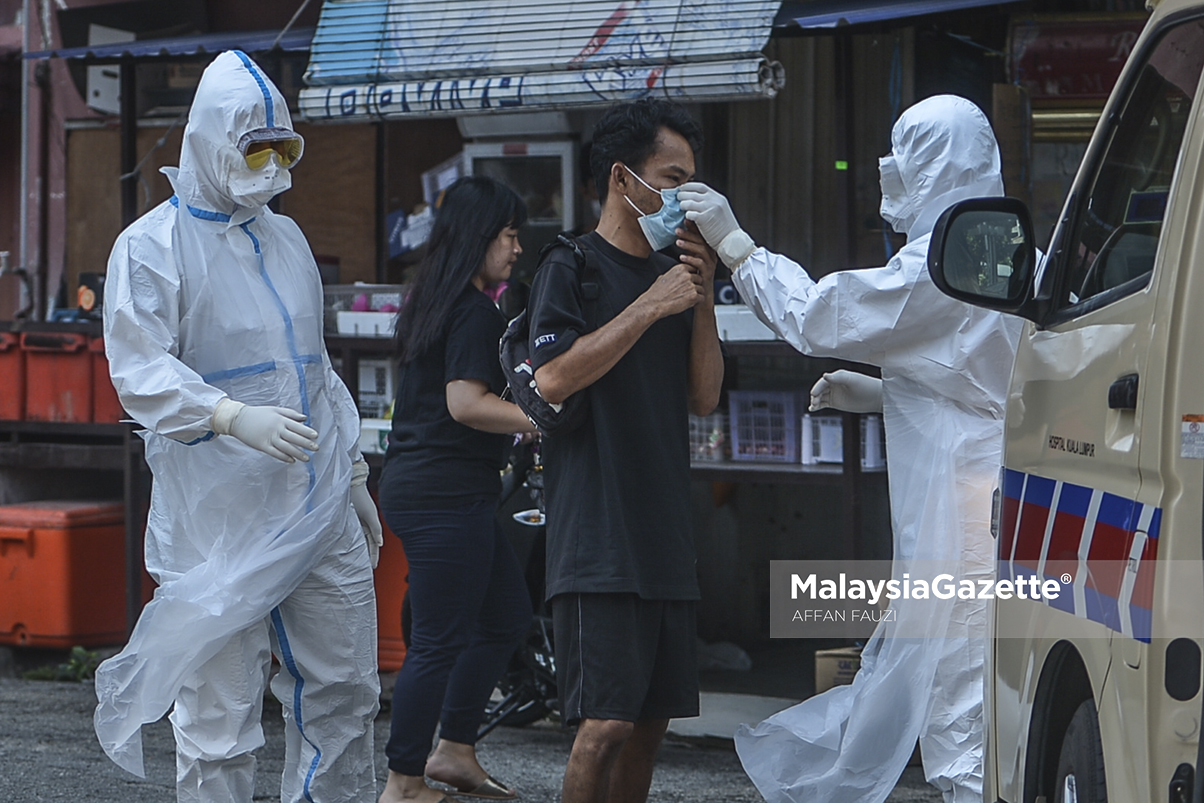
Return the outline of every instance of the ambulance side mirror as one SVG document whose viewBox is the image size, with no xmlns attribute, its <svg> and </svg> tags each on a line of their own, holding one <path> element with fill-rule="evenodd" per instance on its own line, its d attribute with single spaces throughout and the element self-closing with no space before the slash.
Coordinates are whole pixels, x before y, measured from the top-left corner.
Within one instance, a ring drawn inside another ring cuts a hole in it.
<svg viewBox="0 0 1204 803">
<path fill-rule="evenodd" d="M 1036 320 L 1037 311 L 1032 292 L 1036 271 L 1037 255 L 1029 212 L 1023 202 L 1013 198 L 996 197 L 971 199 L 958 202 L 942 213 L 936 224 L 929 244 L 928 269 L 933 282 L 945 294 L 971 304 Z"/>
</svg>

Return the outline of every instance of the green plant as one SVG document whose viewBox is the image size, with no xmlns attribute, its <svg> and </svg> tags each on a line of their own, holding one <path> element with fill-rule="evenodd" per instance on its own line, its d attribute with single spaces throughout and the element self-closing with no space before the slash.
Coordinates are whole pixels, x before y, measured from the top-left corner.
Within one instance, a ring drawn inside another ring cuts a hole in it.
<svg viewBox="0 0 1204 803">
<path fill-rule="evenodd" d="M 71 651 L 66 662 L 55 665 L 47 665 L 23 673 L 24 679 L 35 680 L 66 681 L 80 682 L 92 679 L 99 662 L 99 654 L 76 645 Z"/>
</svg>

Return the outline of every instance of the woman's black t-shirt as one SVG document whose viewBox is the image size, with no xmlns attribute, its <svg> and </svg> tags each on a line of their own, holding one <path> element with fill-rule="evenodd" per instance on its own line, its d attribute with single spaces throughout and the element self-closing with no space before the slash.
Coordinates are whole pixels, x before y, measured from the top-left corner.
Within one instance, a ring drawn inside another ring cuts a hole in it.
<svg viewBox="0 0 1204 803">
<path fill-rule="evenodd" d="M 477 380 L 485 383 L 491 392 L 500 395 L 506 386 L 499 360 L 499 342 L 507 323 L 495 304 L 483 293 L 471 285 L 462 292 L 448 316 L 441 336 L 420 357 L 401 365 L 391 429 L 380 485 L 380 505 L 387 509 L 434 509 L 456 507 L 500 495 L 500 476 L 512 436 L 482 432 L 453 420 L 446 403 L 446 384 L 456 380 Z"/>
</svg>

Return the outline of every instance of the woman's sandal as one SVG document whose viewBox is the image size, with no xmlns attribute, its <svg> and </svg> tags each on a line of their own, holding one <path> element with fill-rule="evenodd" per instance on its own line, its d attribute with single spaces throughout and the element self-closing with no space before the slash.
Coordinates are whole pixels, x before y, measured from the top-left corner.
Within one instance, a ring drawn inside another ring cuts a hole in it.
<svg viewBox="0 0 1204 803">
<path fill-rule="evenodd" d="M 504 786 L 491 776 L 487 776 L 482 782 L 472 789 L 454 789 L 452 793 L 459 796 L 490 800 L 497 800 L 502 801 L 515 800 L 518 796 L 517 792 Z"/>
</svg>

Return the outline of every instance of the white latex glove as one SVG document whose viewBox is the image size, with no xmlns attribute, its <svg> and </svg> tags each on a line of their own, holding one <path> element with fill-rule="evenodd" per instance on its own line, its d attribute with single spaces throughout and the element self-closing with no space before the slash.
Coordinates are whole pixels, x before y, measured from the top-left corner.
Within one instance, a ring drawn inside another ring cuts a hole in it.
<svg viewBox="0 0 1204 803">
<path fill-rule="evenodd" d="M 350 494 L 351 503 L 363 527 L 373 570 L 378 566 L 380 550 L 383 545 L 383 530 L 376 505 L 366 486 L 368 470 L 366 462 L 361 459 L 353 464 Z"/>
<path fill-rule="evenodd" d="M 826 373 L 815 383 L 810 392 L 810 410 L 814 411 L 827 408 L 858 413 L 881 413 L 883 409 L 882 394 L 882 380 L 847 370 Z"/>
<path fill-rule="evenodd" d="M 251 406 L 226 398 L 218 403 L 212 415 L 211 427 L 218 435 L 231 435 L 247 445 L 286 463 L 292 463 L 298 460 L 308 463 L 309 457 L 304 450 L 317 451 L 318 432 L 304 424 L 305 417 L 302 413 L 286 408 L 267 406 Z"/>
<path fill-rule="evenodd" d="M 734 270 L 756 250 L 756 245 L 748 234 L 741 229 L 725 196 L 701 182 L 688 182 L 679 186 L 678 199 L 687 219 L 693 221 L 708 244 L 714 248 L 725 265 Z"/>
</svg>

